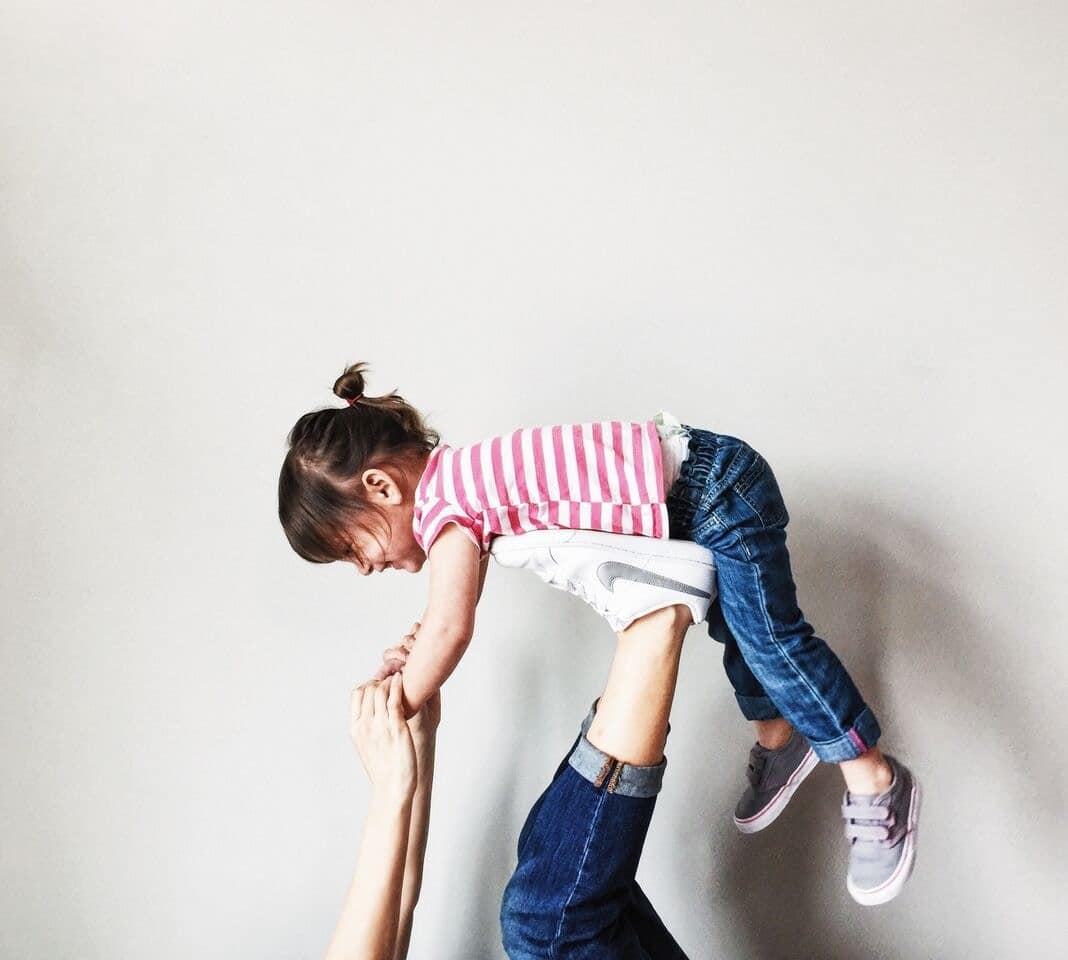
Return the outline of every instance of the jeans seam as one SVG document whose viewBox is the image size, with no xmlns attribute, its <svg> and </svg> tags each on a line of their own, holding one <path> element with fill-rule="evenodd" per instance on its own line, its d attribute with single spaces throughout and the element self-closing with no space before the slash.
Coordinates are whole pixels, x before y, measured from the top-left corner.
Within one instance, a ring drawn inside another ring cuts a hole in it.
<svg viewBox="0 0 1068 960">
<path fill-rule="evenodd" d="M 757 453 L 753 462 L 735 483 L 733 488 L 744 498 L 744 493 L 748 491 L 755 481 L 758 475 L 764 459 Z"/>
<path fill-rule="evenodd" d="M 777 515 L 772 518 L 766 518 L 747 495 L 762 471 L 766 471 L 769 467 L 765 461 L 758 453 L 754 463 L 734 486 L 734 490 L 752 511 L 765 529 L 769 529 L 780 524 L 785 517 Z"/>
<path fill-rule="evenodd" d="M 802 682 L 814 700 L 823 711 L 833 726 L 838 727 L 839 723 L 832 709 L 812 684 L 807 676 L 800 670 L 792 657 L 786 652 L 771 626 L 767 610 L 767 605 L 765 591 L 758 572 L 757 571 L 756 582 L 760 598 L 761 613 L 768 633 L 781 659 L 787 663 L 797 679 Z M 750 555 L 746 550 L 747 557 Z"/>
<path fill-rule="evenodd" d="M 607 796 L 606 792 L 599 792 L 596 810 L 592 818 L 574 882 L 566 900 L 561 909 L 560 918 L 552 941 L 549 945 L 550 957 L 558 956 L 556 948 L 561 936 L 567 910 L 578 888 L 593 839 L 594 834 Z"/>
<path fill-rule="evenodd" d="M 738 495 L 752 511 L 763 527 L 766 529 L 770 528 L 772 525 L 766 521 L 759 510 L 747 497 L 745 492 L 735 488 L 735 491 Z"/>
<path fill-rule="evenodd" d="M 731 535 L 735 546 L 740 547 L 746 557 L 747 562 L 752 562 L 752 556 L 745 541 L 740 532 L 734 531 Z M 710 510 L 708 513 L 709 519 L 722 531 L 726 529 L 726 524 L 716 511 Z M 715 558 L 715 551 L 713 550 L 713 557 Z"/>
</svg>

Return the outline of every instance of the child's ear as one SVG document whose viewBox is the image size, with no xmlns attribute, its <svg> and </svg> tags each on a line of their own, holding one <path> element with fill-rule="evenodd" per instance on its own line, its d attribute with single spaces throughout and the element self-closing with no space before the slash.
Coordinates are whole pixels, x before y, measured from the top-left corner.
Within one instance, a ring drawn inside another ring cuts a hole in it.
<svg viewBox="0 0 1068 960">
<path fill-rule="evenodd" d="M 370 499 L 377 503 L 395 505 L 401 503 L 403 498 L 400 488 L 393 477 L 385 471 L 377 468 L 372 468 L 365 471 L 362 475 L 361 480 Z"/>
</svg>

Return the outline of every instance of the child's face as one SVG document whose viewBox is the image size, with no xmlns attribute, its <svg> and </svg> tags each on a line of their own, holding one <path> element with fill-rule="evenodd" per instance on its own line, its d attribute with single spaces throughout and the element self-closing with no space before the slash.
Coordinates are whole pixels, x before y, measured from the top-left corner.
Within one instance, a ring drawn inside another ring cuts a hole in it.
<svg viewBox="0 0 1068 960">
<path fill-rule="evenodd" d="M 394 568 L 417 573 L 426 562 L 426 555 L 416 541 L 412 529 L 413 510 L 411 497 L 404 494 L 405 489 L 410 489 L 410 480 L 398 471 L 371 469 L 364 472 L 362 479 L 368 498 L 385 514 L 386 529 L 381 531 L 379 536 L 354 524 L 346 531 L 347 547 L 344 560 L 353 563 L 362 575 Z"/>
<path fill-rule="evenodd" d="M 365 529 L 352 527 L 348 532 L 348 549 L 342 560 L 352 563 L 363 576 L 388 569 L 397 569 L 417 573 L 425 562 L 426 556 L 415 540 L 411 528 L 411 512 L 405 517 L 400 512 L 387 509 L 388 529 L 380 541 Z"/>
</svg>

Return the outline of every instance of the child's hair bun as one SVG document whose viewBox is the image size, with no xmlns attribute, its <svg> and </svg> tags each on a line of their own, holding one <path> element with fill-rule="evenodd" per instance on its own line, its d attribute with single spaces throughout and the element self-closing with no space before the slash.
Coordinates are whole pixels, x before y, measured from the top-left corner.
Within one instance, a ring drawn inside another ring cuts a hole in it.
<svg viewBox="0 0 1068 960">
<path fill-rule="evenodd" d="M 365 383 L 363 373 L 368 367 L 367 362 L 359 362 L 346 368 L 342 375 L 336 380 L 333 386 L 333 392 L 337 397 L 350 403 L 363 395 Z"/>
</svg>

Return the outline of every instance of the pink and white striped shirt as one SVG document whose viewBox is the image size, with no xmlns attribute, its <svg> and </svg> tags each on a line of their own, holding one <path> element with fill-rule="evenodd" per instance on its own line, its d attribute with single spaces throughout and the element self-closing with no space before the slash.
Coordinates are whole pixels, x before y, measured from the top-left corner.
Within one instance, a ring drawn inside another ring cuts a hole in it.
<svg viewBox="0 0 1068 960">
<path fill-rule="evenodd" d="M 485 556 L 493 537 L 554 528 L 583 529 L 668 538 L 661 442 L 654 420 L 643 422 L 612 421 L 527 428 L 456 449 L 443 443 L 432 451 L 415 493 L 413 519 L 414 537 L 425 552 L 450 521 L 461 527 Z"/>
</svg>

